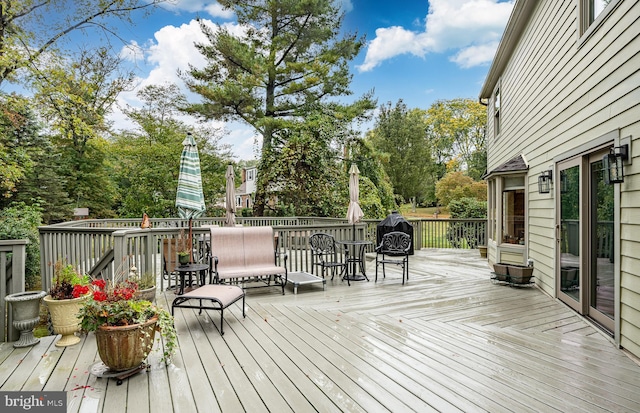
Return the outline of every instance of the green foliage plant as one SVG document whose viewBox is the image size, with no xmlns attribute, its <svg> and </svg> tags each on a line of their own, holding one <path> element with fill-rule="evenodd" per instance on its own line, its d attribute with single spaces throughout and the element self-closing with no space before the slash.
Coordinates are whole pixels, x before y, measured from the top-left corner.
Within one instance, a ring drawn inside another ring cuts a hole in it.
<svg viewBox="0 0 640 413">
<path fill-rule="evenodd" d="M 89 293 L 89 289 L 90 279 L 88 275 L 84 275 L 77 271 L 71 264 L 67 264 L 61 260 L 57 260 L 54 265 L 54 275 L 52 281 L 52 285 L 49 291 L 49 295 L 56 300 L 71 299 L 80 297 Z"/>
<path fill-rule="evenodd" d="M 486 221 L 481 222 L 456 222 L 450 223 L 447 229 L 447 238 L 452 245 L 456 248 L 463 248 L 465 245 L 469 248 L 475 248 L 486 245 Z M 449 203 L 450 214 L 452 219 L 483 218 L 487 218 L 487 202 L 479 200 L 475 198 L 466 197 Z"/>
<path fill-rule="evenodd" d="M 30 205 L 23 203 L 16 203 L 11 206 L 0 211 L 0 239 L 6 240 L 15 239 L 26 239 L 30 241 L 26 246 L 25 282 L 27 290 L 36 289 L 39 282 L 40 270 L 40 246 L 38 228 L 41 224 L 42 216 L 41 208 L 38 204 Z"/>
<path fill-rule="evenodd" d="M 93 280 L 92 285 L 92 294 L 82 307 L 78 316 L 81 321 L 81 330 L 85 333 L 97 331 L 101 326 L 118 326 L 141 325 L 152 319 L 157 318 L 157 328 L 164 340 L 164 349 L 162 359 L 165 363 L 169 363 L 178 346 L 174 319 L 168 311 L 148 301 L 136 298 L 139 287 L 137 283 L 127 280 L 113 283 L 102 280 Z M 152 348 L 145 348 L 144 353 L 145 360 L 149 354 Z"/>
</svg>

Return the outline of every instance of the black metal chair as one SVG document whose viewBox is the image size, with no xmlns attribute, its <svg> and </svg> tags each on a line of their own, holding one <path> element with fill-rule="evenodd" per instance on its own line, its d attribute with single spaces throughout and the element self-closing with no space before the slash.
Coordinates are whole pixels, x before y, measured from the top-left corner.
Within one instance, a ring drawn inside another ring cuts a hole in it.
<svg viewBox="0 0 640 413">
<path fill-rule="evenodd" d="M 385 278 L 385 264 L 392 264 L 402 266 L 402 283 L 405 284 L 405 274 L 408 281 L 409 277 L 409 263 L 408 259 L 411 246 L 411 237 L 406 233 L 397 231 L 393 231 L 383 235 L 381 242 L 376 248 L 376 275 L 375 280 L 377 283 L 378 273 L 378 266 L 382 263 L 383 274 L 383 278 Z"/>
<path fill-rule="evenodd" d="M 331 281 L 333 279 L 337 270 L 340 269 L 340 275 L 344 274 L 347 268 L 346 259 L 342 262 L 339 261 L 334 237 L 328 234 L 320 233 L 312 234 L 309 239 L 312 255 L 312 273 L 316 266 L 321 267 L 321 272 L 322 278 L 325 278 L 325 272 L 327 268 L 331 268 L 332 276 Z"/>
</svg>

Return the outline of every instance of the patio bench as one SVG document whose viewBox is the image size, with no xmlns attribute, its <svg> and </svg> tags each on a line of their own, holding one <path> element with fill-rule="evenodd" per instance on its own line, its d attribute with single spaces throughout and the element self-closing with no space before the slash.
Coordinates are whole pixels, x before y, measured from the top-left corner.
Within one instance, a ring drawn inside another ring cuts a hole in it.
<svg viewBox="0 0 640 413">
<path fill-rule="evenodd" d="M 184 294 L 178 296 L 172 301 L 171 312 L 173 316 L 175 307 L 200 309 L 199 314 L 201 314 L 203 309 L 207 309 L 220 311 L 221 320 L 220 323 L 220 334 L 224 335 L 223 326 L 224 319 L 223 314 L 224 310 L 230 305 L 242 298 L 242 310 L 243 318 L 246 317 L 245 310 L 245 293 L 239 286 L 219 285 L 213 285 L 209 284 L 190 291 Z M 200 303 L 197 305 L 191 304 L 191 300 L 196 300 Z M 211 302 L 211 306 L 202 305 L 204 301 L 206 303 Z"/>
<path fill-rule="evenodd" d="M 272 227 L 210 227 L 211 241 L 211 265 L 213 282 L 217 284 L 224 283 L 242 284 L 243 288 L 274 287 L 281 287 L 283 296 L 287 282 L 287 271 L 286 267 L 287 255 L 284 255 L 284 266 L 277 266 L 276 261 L 276 251 L 274 247 L 274 236 Z"/>
</svg>

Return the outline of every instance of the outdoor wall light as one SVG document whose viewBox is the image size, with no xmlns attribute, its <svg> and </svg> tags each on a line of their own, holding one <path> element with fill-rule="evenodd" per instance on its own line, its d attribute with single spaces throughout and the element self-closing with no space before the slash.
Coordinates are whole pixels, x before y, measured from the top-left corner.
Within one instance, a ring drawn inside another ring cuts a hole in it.
<svg viewBox="0 0 640 413">
<path fill-rule="evenodd" d="M 624 183 L 624 173 L 623 162 L 628 159 L 628 145 L 626 144 L 611 149 L 610 153 L 605 155 L 602 160 L 603 164 L 604 180 L 606 184 Z"/>
<path fill-rule="evenodd" d="M 539 193 L 541 194 L 545 194 L 550 192 L 550 185 L 551 187 L 553 173 L 552 170 L 546 170 L 548 171 L 543 171 L 538 177 L 538 185 Z"/>
</svg>

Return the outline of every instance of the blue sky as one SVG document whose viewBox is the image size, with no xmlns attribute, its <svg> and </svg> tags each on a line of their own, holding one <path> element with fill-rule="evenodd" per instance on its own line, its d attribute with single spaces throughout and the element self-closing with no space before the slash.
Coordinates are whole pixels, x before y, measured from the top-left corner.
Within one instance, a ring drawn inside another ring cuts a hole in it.
<svg viewBox="0 0 640 413">
<path fill-rule="evenodd" d="M 352 90 L 356 98 L 372 89 L 379 104 L 390 102 L 394 105 L 400 98 L 411 108 L 426 108 L 439 99 L 468 98 L 476 99 L 513 6 L 513 1 L 483 0 L 399 0 L 395 1 L 375 0 L 338 0 L 346 12 L 343 29 L 366 36 L 367 45 L 352 63 Z M 187 68 L 187 64 L 204 65 L 204 61 L 193 46 L 194 41 L 204 40 L 195 18 L 225 25 L 231 29 L 239 29 L 232 14 L 222 10 L 216 1 L 194 0 L 174 0 L 173 4 L 145 19 L 136 19 L 136 26 L 120 31 L 119 35 L 129 43 L 121 52 L 135 67 L 138 78 L 136 90 L 146 85 L 173 82 L 183 86 L 177 75 L 177 70 Z M 216 123 L 230 132 L 222 141 L 232 145 L 235 159 L 253 159 L 256 151 L 254 131 L 246 125 Z M 121 95 L 119 105 L 137 106 L 135 90 Z M 119 112 L 112 117 L 117 128 L 126 128 L 130 125 Z M 189 100 L 197 100 L 197 96 L 188 95 Z"/>
</svg>

